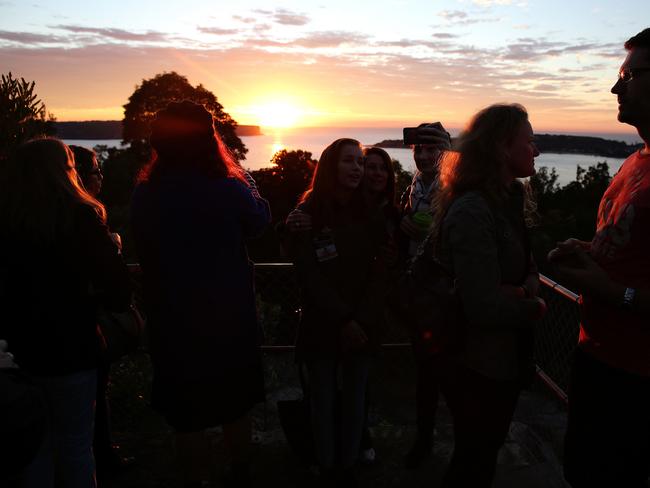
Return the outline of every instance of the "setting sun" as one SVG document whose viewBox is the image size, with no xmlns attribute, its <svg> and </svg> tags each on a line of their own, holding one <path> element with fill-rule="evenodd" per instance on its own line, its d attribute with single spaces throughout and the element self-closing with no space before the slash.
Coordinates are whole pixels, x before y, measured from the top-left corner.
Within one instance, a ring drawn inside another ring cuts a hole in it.
<svg viewBox="0 0 650 488">
<path fill-rule="evenodd" d="M 293 127 L 300 119 L 303 113 L 300 109 L 290 103 L 277 101 L 263 104 L 252 107 L 253 116 L 257 119 L 257 123 L 263 127 L 282 128 Z"/>
</svg>

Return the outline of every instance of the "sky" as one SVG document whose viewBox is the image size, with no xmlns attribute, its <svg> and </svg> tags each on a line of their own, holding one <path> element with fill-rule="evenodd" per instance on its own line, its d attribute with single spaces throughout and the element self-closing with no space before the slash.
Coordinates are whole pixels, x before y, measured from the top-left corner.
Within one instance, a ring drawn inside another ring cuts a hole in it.
<svg viewBox="0 0 650 488">
<path fill-rule="evenodd" d="M 160 73 L 174 70 L 215 93 L 225 110 L 241 124 L 264 125 L 396 127 L 440 120 L 449 127 L 462 127 L 475 111 L 496 102 L 519 102 L 528 108 L 535 131 L 628 133 L 634 130 L 616 122 L 616 98 L 609 92 L 624 57 L 623 41 L 650 25 L 649 0 L 451 0 L 443 1 L 371 0 L 229 1 L 215 0 L 117 0 L 109 1 L 77 0 L 0 0 L 0 72 L 35 81 L 37 93 L 57 120 L 122 120 L 123 106 L 139 83 Z"/>
</svg>

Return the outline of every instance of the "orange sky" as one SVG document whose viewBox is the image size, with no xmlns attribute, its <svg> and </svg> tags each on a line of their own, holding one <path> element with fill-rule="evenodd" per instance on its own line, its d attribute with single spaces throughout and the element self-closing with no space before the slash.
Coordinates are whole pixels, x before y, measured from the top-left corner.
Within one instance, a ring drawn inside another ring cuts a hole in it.
<svg viewBox="0 0 650 488">
<path fill-rule="evenodd" d="M 449 127 L 461 127 L 476 110 L 495 102 L 520 102 L 528 108 L 535 131 L 598 132 L 632 132 L 616 121 L 616 101 L 609 91 L 625 54 L 621 43 L 642 28 L 642 19 L 630 12 L 619 18 L 611 12 L 599 12 L 587 2 L 527 2 L 478 0 L 449 2 L 388 2 L 387 6 L 361 2 L 358 6 L 336 0 L 327 8 L 308 2 L 279 2 L 275 8 L 262 1 L 245 9 L 235 6 L 217 16 L 205 0 L 188 0 L 182 10 L 178 3 L 162 2 L 159 12 L 146 11 L 147 20 L 138 20 L 137 5 L 93 13 L 74 0 L 66 0 L 57 15 L 38 5 L 27 6 L 10 1 L 0 2 L 5 17 L 0 22 L 0 70 L 36 81 L 38 94 L 58 120 L 122 119 L 122 106 L 141 80 L 172 69 L 214 92 L 229 113 L 242 124 L 318 126 L 399 126 L 440 119 Z M 580 26 L 570 18 L 581 11 L 585 20 Z"/>
</svg>

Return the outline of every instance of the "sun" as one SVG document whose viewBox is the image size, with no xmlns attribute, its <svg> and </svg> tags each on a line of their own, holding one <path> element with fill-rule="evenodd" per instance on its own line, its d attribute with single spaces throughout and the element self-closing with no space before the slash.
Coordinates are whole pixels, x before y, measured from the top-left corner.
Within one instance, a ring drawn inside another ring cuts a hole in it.
<svg viewBox="0 0 650 488">
<path fill-rule="evenodd" d="M 299 108 L 289 102 L 277 101 L 273 101 L 252 107 L 252 111 L 260 126 L 274 128 L 285 128 L 294 127 L 303 114 Z"/>
</svg>

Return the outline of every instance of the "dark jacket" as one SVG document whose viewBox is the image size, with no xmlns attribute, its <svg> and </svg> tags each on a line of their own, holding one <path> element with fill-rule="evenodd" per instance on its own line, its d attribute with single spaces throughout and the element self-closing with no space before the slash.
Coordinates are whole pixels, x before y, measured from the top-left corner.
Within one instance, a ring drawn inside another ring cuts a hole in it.
<svg viewBox="0 0 650 488">
<path fill-rule="evenodd" d="M 314 217 L 314 227 L 312 231 L 294 233 L 290 248 L 297 273 L 302 302 L 302 312 L 296 345 L 298 360 L 303 360 L 338 357 L 340 353 L 340 328 L 352 318 L 359 323 L 369 337 L 370 347 L 376 346 L 378 342 L 377 325 L 380 315 L 382 297 L 379 292 L 378 281 L 378 271 L 374 265 L 379 251 L 379 246 L 386 241 L 386 228 L 383 215 L 378 211 L 369 216 L 364 206 L 355 201 L 347 205 L 340 205 L 333 202 L 324 208 L 319 216 L 314 216 L 308 204 L 300 208 Z"/>
<path fill-rule="evenodd" d="M 0 322 L 0 337 L 7 340 L 17 363 L 23 371 L 36 375 L 47 376 L 64 375 L 95 368 L 97 363 L 96 307 L 99 299 L 108 310 L 123 311 L 129 306 L 131 289 L 128 272 L 106 227 L 91 207 L 77 203 L 74 209 L 72 229 L 62 234 L 53 244 L 37 243 L 23 235 L 1 235 L 0 241 L 0 308 L 2 315 Z"/>
<path fill-rule="evenodd" d="M 529 318 L 521 300 L 505 293 L 500 286 L 506 284 L 521 286 L 528 274 L 536 271 L 526 243 L 522 194 L 516 188 L 503 205 L 489 205 L 485 197 L 475 192 L 468 192 L 453 202 L 443 222 L 439 254 L 442 263 L 452 268 L 456 278 L 467 323 L 466 340 L 461 359 L 463 364 L 490 378 L 505 380 L 520 379 L 529 374 L 532 359 L 533 321 Z"/>
<path fill-rule="evenodd" d="M 248 259 L 246 241 L 262 232 L 270 220 L 269 205 L 264 199 L 254 197 L 249 188 L 235 178 L 207 178 L 199 173 L 188 170 L 171 168 L 164 171 L 156 182 L 142 183 L 135 190 L 132 201 L 132 223 L 137 253 L 143 270 L 144 294 L 155 372 L 158 379 L 186 380 L 219 379 L 240 367 L 259 362 L 259 330 L 257 322 L 252 263 Z"/>
</svg>

